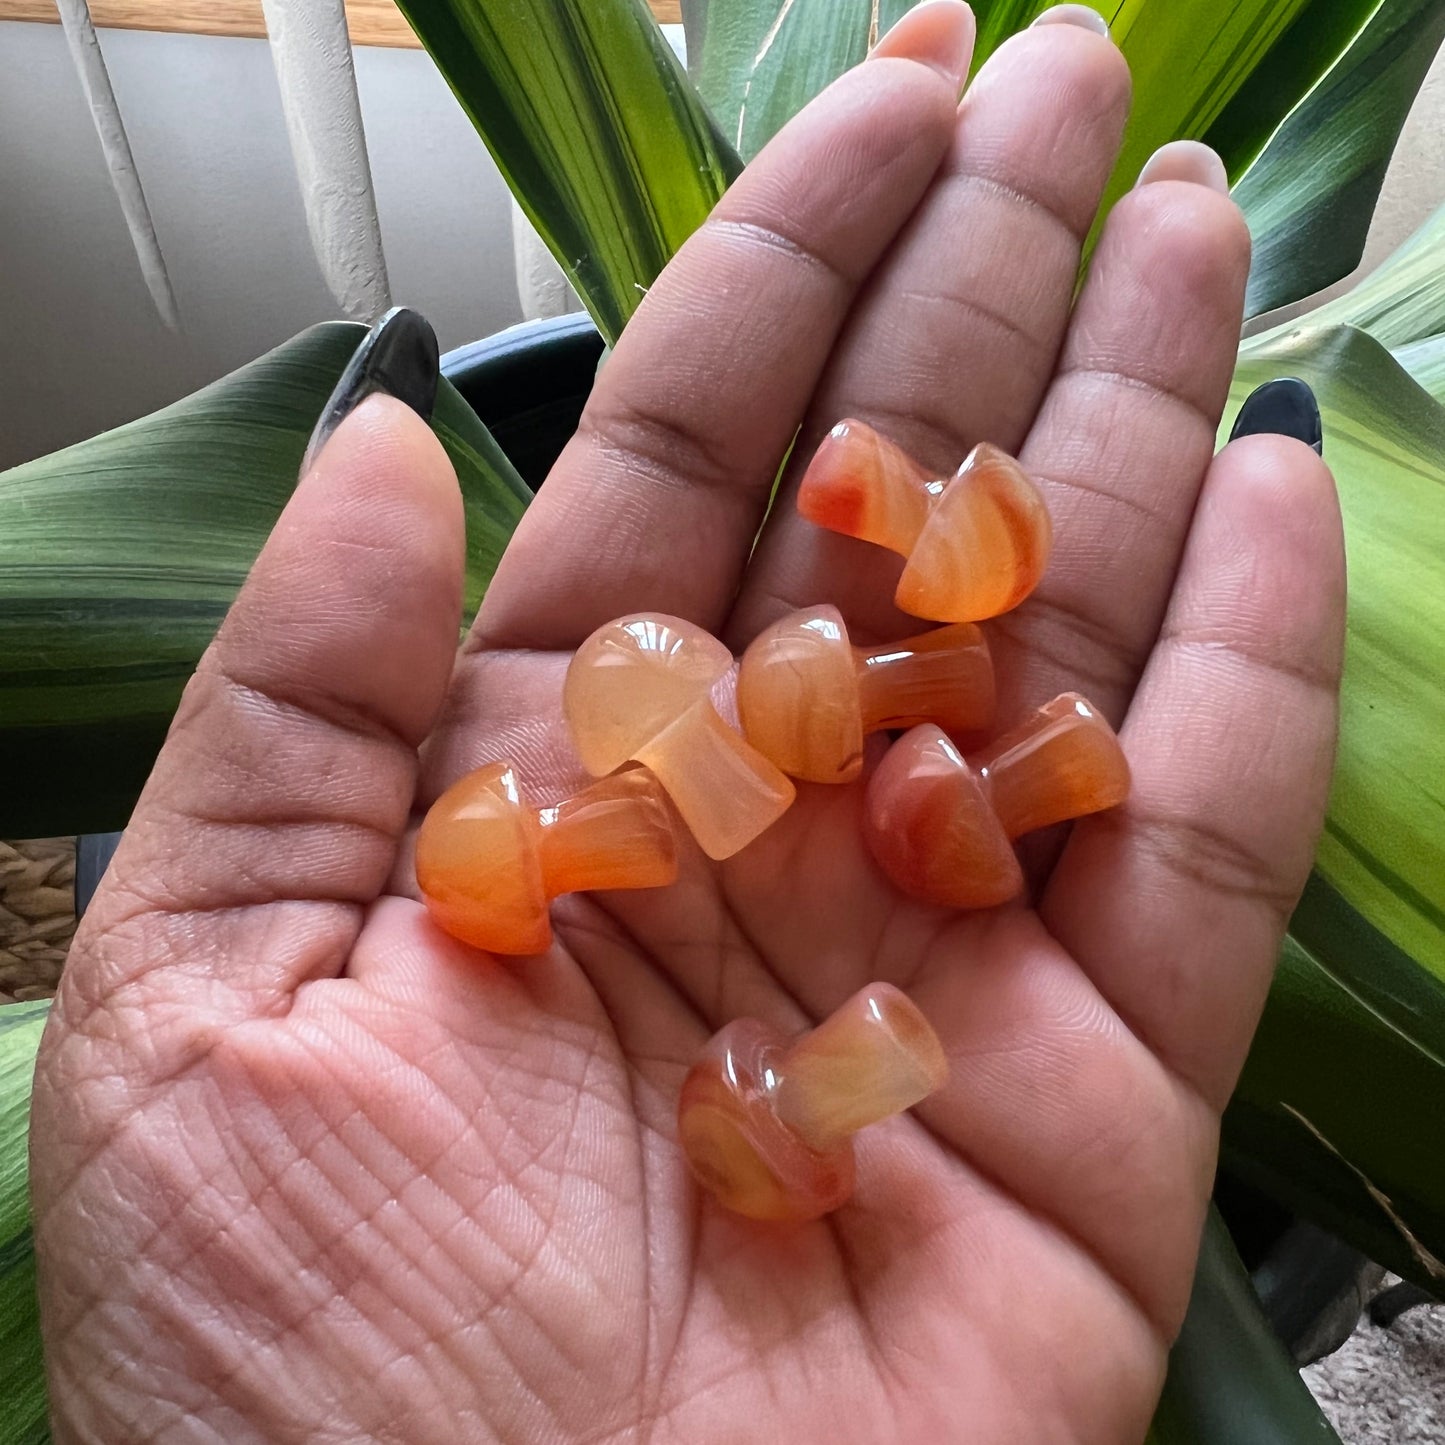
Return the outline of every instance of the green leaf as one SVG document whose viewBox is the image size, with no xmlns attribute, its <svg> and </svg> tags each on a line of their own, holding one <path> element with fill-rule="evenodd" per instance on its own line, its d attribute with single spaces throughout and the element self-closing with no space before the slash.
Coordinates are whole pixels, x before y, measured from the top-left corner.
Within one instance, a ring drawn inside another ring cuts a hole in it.
<svg viewBox="0 0 1445 1445">
<path fill-rule="evenodd" d="M 1246 313 L 1253 316 L 1310 295 L 1348 274 L 1358 265 L 1390 157 L 1414 98 L 1445 35 L 1445 0 L 1385 0 L 1358 38 L 1288 118 L 1234 188 L 1234 196 L 1245 212 L 1255 242 Z M 1252 78 L 1250 85 L 1269 79 L 1264 68 Z M 1223 141 L 1217 126 L 1207 138 L 1215 144 Z"/>
<path fill-rule="evenodd" d="M 1325 454 L 1337 478 L 1345 524 L 1349 587 L 1348 623 L 1338 762 L 1314 878 L 1301 903 L 1249 1062 L 1226 1118 L 1225 1150 L 1232 1168 L 1401 1273 L 1429 1282 L 1428 1258 L 1445 1257 L 1445 1154 L 1438 1148 L 1439 1122 L 1445 1115 L 1445 728 L 1445 632 L 1440 609 L 1445 593 L 1445 409 L 1415 385 L 1380 343 L 1350 327 L 1307 328 L 1250 342 L 1242 349 L 1228 415 L 1254 386 L 1279 374 L 1299 375 L 1314 387 L 1324 418 Z"/>
<path fill-rule="evenodd" d="M 523 209 L 547 243 L 609 343 L 614 342 L 657 274 L 708 213 L 739 168 L 646 7 L 636 0 L 402 0 L 400 6 L 482 137 Z"/>
<path fill-rule="evenodd" d="M 1326 828 L 1316 863 L 1324 879 L 1390 940 L 1445 981 L 1445 706 L 1445 629 L 1436 604 L 1445 594 L 1445 409 L 1415 385 L 1380 343 L 1352 328 L 1309 328 L 1242 348 L 1231 397 L 1230 415 L 1252 386 L 1279 374 L 1299 374 L 1315 388 L 1324 416 L 1325 449 L 1338 482 L 1345 523 L 1349 577 L 1349 615 L 1339 751 Z"/>
<path fill-rule="evenodd" d="M 1149 1445 L 1341 1445 L 1264 1316 L 1243 1265 L 1217 1212 L 1210 1208 L 1186 1319 L 1170 1355 L 1165 1385 L 1146 1441 Z"/>
<path fill-rule="evenodd" d="M 1207 138 L 1220 149 L 1232 176 L 1244 172 L 1291 109 L 1333 63 L 1375 9 L 1380 0 L 1103 0 L 1097 5 L 1129 62 L 1134 81 L 1134 101 L 1123 152 L 1106 197 L 1110 201 L 1127 189 L 1152 151 L 1167 140 L 1182 137 Z M 827 83 L 862 58 L 873 36 L 888 27 L 908 6 L 898 0 L 766 0 L 708 0 L 705 28 L 693 22 L 688 61 L 706 101 L 743 156 L 751 157 L 781 125 Z M 1049 0 L 979 0 L 975 69 L 1006 39 L 1048 8 Z"/>
<path fill-rule="evenodd" d="M 28 1136 L 31 1090 L 36 1052 L 49 1008 L 49 1001 L 0 1006 L 0 1403 L 0 1445 L 35 1445 L 49 1438 L 28 1194 Z"/>
<path fill-rule="evenodd" d="M 330 323 L 311 329 L 239 371 L 160 413 L 0 475 L 0 837 L 109 830 L 123 826 L 162 740 L 183 687 L 288 498 L 312 424 L 365 329 L 352 323 Z M 467 521 L 467 606 L 474 610 L 529 493 L 467 404 L 444 382 L 433 422 L 461 478 Z"/>
<path fill-rule="evenodd" d="M 706 102 L 739 154 L 750 160 L 781 126 L 840 74 L 863 60 L 871 44 L 910 7 L 906 0 L 730 0 L 708 0 L 705 30 L 689 30 L 689 67 Z"/>
</svg>

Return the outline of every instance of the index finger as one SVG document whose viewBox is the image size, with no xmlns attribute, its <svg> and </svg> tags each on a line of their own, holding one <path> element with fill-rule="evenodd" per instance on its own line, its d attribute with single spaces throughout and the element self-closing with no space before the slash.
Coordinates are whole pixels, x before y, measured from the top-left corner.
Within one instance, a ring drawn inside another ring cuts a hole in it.
<svg viewBox="0 0 1445 1445">
<path fill-rule="evenodd" d="M 729 608 L 779 466 L 856 292 L 921 197 L 946 149 L 973 39 L 972 12 L 954 0 L 931 0 L 905 15 L 868 62 L 841 78 L 778 133 L 657 280 L 603 369 L 577 431 L 515 534 L 488 593 L 468 648 L 572 648 L 603 622 L 639 609 L 669 613 L 717 630 Z"/>
</svg>

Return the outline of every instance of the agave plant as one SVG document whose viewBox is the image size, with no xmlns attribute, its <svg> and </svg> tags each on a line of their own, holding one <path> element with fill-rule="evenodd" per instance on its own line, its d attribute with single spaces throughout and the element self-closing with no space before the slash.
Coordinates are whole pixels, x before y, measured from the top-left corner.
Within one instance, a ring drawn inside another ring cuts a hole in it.
<svg viewBox="0 0 1445 1445">
<path fill-rule="evenodd" d="M 1445 210 L 1364 284 L 1305 318 L 1242 343 L 1231 408 L 1262 379 L 1302 375 L 1318 394 L 1346 518 L 1350 607 L 1340 763 L 1315 873 L 1296 915 L 1253 1052 L 1225 1121 L 1224 1154 L 1234 1171 L 1403 1275 L 1438 1290 L 1445 1274 L 1445 1167 L 1434 1141 L 1445 1106 L 1445 662 L 1445 297 Z M 0 835 L 119 828 L 157 750 L 182 686 L 289 492 L 311 423 L 359 334 L 359 327 L 339 322 L 311 331 L 165 412 L 0 475 Z M 684 0 L 689 71 L 683 69 L 640 0 L 402 0 L 402 7 L 608 342 L 617 338 L 647 287 L 758 147 L 907 8 L 902 0 Z M 1354 270 L 1396 136 L 1445 31 L 1445 0 L 1108 0 L 1100 5 L 1135 74 L 1134 115 L 1108 195 L 1120 194 L 1155 147 L 1173 137 L 1203 138 L 1222 155 L 1256 240 L 1248 309 L 1256 315 L 1304 298 Z M 1191 1310 L 1154 1428 L 1156 1441 L 1331 1438 L 1286 1358 L 1269 1343 L 1225 1236 L 1210 1225 Z M 2 1393 L 28 1411 L 0 1441 L 27 1439 L 41 1408 L 23 1183 L 24 1095 L 41 1012 L 26 1004 L 0 1025 L 0 1338 Z M 446 391 L 434 421 L 459 470 L 468 510 L 469 609 L 474 608 L 529 491 L 461 397 Z M 978 64 L 1048 0 L 978 0 Z M 1219 1415 L 1222 1378 L 1240 1412 Z"/>
</svg>

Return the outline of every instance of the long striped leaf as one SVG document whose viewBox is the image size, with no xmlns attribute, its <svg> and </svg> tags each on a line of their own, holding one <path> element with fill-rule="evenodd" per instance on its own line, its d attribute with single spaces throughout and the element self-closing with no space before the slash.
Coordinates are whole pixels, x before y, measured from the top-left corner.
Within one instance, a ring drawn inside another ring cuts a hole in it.
<svg viewBox="0 0 1445 1445">
<path fill-rule="evenodd" d="M 1349 274 L 1361 259 L 1372 215 L 1395 143 L 1420 86 L 1445 35 L 1445 0 L 1385 0 L 1352 46 L 1289 117 L 1233 191 L 1248 220 L 1255 243 L 1246 311 L 1253 316 L 1305 297 Z"/>
<path fill-rule="evenodd" d="M 705 217 L 738 169 L 737 159 L 715 129 L 675 56 L 641 0 L 399 0 L 402 9 L 483 138 L 522 207 L 557 259 L 609 343 L 613 342 L 663 266 Z"/>
<path fill-rule="evenodd" d="M 1232 397 L 1241 400 L 1251 386 L 1280 373 L 1301 375 L 1315 387 L 1324 412 L 1327 451 L 1338 480 L 1346 525 L 1350 602 L 1340 747 L 1327 824 L 1316 863 L 1322 878 L 1399 947 L 1445 982 L 1445 708 L 1445 624 L 1437 600 L 1445 597 L 1445 409 L 1419 389 L 1379 343 L 1354 328 L 1311 328 L 1242 349 Z"/>
<path fill-rule="evenodd" d="M 1382 345 L 1358 329 L 1310 327 L 1246 345 L 1235 377 L 1231 410 L 1258 383 L 1280 374 L 1300 375 L 1314 387 L 1324 414 L 1326 453 L 1337 477 L 1345 521 L 1349 578 L 1349 613 L 1338 764 L 1314 878 L 1298 910 L 1259 1034 L 1226 1121 L 1226 1153 L 1232 1167 L 1398 1271 L 1429 1281 L 1434 1257 L 1445 1257 L 1445 1156 L 1438 1148 L 1439 1121 L 1445 1117 L 1445 785 L 1445 615 L 1445 409 L 1417 387 Z"/>
<path fill-rule="evenodd" d="M 0 1006 L 0 1407 L 0 1445 L 36 1445 L 49 1439 L 46 1392 L 39 1329 L 35 1266 L 29 1213 L 27 1145 L 32 1081 L 36 1052 L 49 1007 L 48 1001 Z"/>
<path fill-rule="evenodd" d="M 353 323 L 326 323 L 303 334 L 223 380 L 160 413 L 0 475 L 0 837 L 111 830 L 122 826 L 153 761 L 182 689 L 294 486 L 302 451 L 320 408 L 365 329 Z M 470 408 L 444 383 L 433 422 L 461 477 L 467 516 L 468 608 L 474 609 L 529 493 Z"/>
</svg>

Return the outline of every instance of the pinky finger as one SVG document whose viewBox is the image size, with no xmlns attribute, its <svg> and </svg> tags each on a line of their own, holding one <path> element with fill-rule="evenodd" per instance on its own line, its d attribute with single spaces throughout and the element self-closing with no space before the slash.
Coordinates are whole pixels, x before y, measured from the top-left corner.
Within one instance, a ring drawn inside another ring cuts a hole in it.
<svg viewBox="0 0 1445 1445">
<path fill-rule="evenodd" d="M 1214 460 L 1201 495 L 1167 616 L 1121 734 L 1135 779 L 1126 805 L 1078 824 L 1041 901 L 1045 921 L 1123 1018 L 1169 1067 L 1219 1107 L 1232 1089 L 1266 994 L 1284 927 L 1308 875 L 1325 808 L 1334 749 L 1344 628 L 1345 574 L 1340 514 L 1330 473 L 1309 446 L 1288 437 L 1257 435 L 1233 442 Z"/>
</svg>

